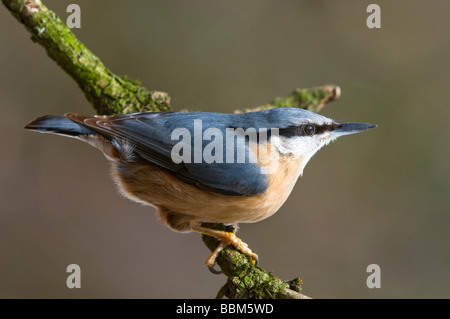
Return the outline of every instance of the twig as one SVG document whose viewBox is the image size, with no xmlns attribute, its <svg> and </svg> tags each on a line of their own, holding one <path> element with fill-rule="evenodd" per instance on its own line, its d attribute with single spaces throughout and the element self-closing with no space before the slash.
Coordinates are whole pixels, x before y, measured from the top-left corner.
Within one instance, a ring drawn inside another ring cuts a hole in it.
<svg viewBox="0 0 450 319">
<path fill-rule="evenodd" d="M 235 113 L 242 113 L 280 107 L 293 107 L 306 109 L 313 112 L 319 112 L 324 107 L 326 103 L 336 100 L 340 97 L 340 87 L 335 85 L 327 85 L 304 89 L 296 89 L 289 95 L 285 97 L 279 97 L 277 98 L 269 104 L 249 109 L 235 111 Z"/>
</svg>

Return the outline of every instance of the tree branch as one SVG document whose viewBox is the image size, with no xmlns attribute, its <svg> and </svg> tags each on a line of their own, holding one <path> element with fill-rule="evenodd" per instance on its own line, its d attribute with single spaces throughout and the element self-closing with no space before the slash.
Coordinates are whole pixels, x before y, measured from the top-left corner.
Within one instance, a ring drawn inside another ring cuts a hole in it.
<svg viewBox="0 0 450 319">
<path fill-rule="evenodd" d="M 333 85 L 327 85 L 304 89 L 299 88 L 295 90 L 289 95 L 285 97 L 279 97 L 270 103 L 259 107 L 248 109 L 235 111 L 235 113 L 241 113 L 281 107 L 293 107 L 306 109 L 313 112 L 319 112 L 324 107 L 326 103 L 337 100 L 340 96 L 340 87 Z"/>
<path fill-rule="evenodd" d="M 38 43 L 46 49 L 48 55 L 68 74 L 76 81 L 88 100 L 99 114 L 122 114 L 147 111 L 170 111 L 170 99 L 167 93 L 155 91 L 149 91 L 140 85 L 139 81 L 134 81 L 128 78 L 115 75 L 88 49 L 79 41 L 71 31 L 60 19 L 55 13 L 50 10 L 39 0 L 2 0 L 3 3 L 13 15 L 18 20 L 25 26 L 32 36 L 32 40 Z"/>
<path fill-rule="evenodd" d="M 23 24 L 32 35 L 32 40 L 45 48 L 49 57 L 55 61 L 62 69 L 76 81 L 88 100 L 99 114 L 124 114 L 136 112 L 169 111 L 170 96 L 164 92 L 150 91 L 140 85 L 138 81 L 115 75 L 88 49 L 84 46 L 54 12 L 46 8 L 40 0 L 1 0 L 5 6 L 19 22 Z M 249 258 L 228 245 L 219 255 L 216 260 L 223 272 L 228 278 L 227 283 L 220 289 L 217 298 L 272 298 L 303 299 L 310 298 L 300 293 L 302 281 L 298 278 L 290 281 L 284 281 L 267 272 L 261 268 L 253 265 Z M 279 107 L 293 107 L 304 108 L 318 113 L 326 103 L 335 100 L 340 96 L 339 86 L 327 85 L 308 89 L 297 89 L 291 94 L 285 97 L 279 97 L 269 104 L 236 112 L 239 113 Z M 207 247 L 212 251 L 218 246 L 218 240 L 203 234 L 202 238 Z M 233 227 L 220 224 L 208 224 L 208 227 L 230 231 L 234 231 Z"/>
<path fill-rule="evenodd" d="M 215 262 L 220 266 L 222 271 L 228 278 L 226 283 L 217 294 L 216 298 L 245 299 L 308 299 L 310 298 L 300 293 L 302 281 L 298 278 L 288 281 L 284 281 L 259 267 L 254 265 L 248 256 L 240 252 L 231 246 L 228 246 L 221 251 Z M 213 252 L 219 243 L 217 239 L 203 234 L 202 239 L 206 246 Z M 204 223 L 202 226 L 230 232 L 236 231 L 234 227 L 221 224 Z"/>
</svg>

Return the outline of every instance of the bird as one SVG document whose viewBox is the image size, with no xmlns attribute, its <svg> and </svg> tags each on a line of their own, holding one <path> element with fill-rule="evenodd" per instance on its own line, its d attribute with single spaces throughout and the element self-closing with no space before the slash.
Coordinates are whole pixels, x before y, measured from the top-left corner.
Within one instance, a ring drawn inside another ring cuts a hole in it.
<svg viewBox="0 0 450 319">
<path fill-rule="evenodd" d="M 90 116 L 77 113 L 68 113 L 63 116 L 40 116 L 25 125 L 25 129 L 45 133 L 52 133 L 84 141 L 100 150 L 111 164 L 112 177 L 122 195 L 136 202 L 155 207 L 158 219 L 172 230 L 179 232 L 195 232 L 217 238 L 220 242 L 205 263 L 212 273 L 221 273 L 214 268 L 217 256 L 226 246 L 231 245 L 248 256 L 253 264 L 257 264 L 258 256 L 235 233 L 209 228 L 206 223 L 218 223 L 236 225 L 243 223 L 254 223 L 265 219 L 277 212 L 287 199 L 308 162 L 319 149 L 342 136 L 374 128 L 378 125 L 363 123 L 339 123 L 322 115 L 300 108 L 280 107 L 258 111 L 237 114 L 231 113 L 197 112 L 144 112 L 120 115 L 98 115 Z"/>
</svg>

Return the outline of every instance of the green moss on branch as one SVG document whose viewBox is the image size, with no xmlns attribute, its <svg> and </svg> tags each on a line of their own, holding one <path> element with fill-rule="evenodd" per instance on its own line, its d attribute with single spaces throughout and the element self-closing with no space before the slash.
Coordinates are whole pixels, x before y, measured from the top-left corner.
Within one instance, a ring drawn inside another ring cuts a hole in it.
<svg viewBox="0 0 450 319">
<path fill-rule="evenodd" d="M 141 86 L 139 82 L 115 75 L 88 49 L 79 41 L 71 31 L 59 18 L 56 14 L 45 7 L 40 0 L 1 0 L 17 20 L 24 24 L 32 35 L 32 39 L 44 47 L 50 57 L 77 82 L 86 97 L 92 104 L 98 114 L 122 114 L 149 111 L 170 111 L 170 98 L 166 92 L 150 91 Z M 301 294 L 301 282 L 299 278 L 289 281 L 284 281 L 265 271 L 261 268 L 253 265 L 249 258 L 232 247 L 227 247 L 222 250 L 217 258 L 217 262 L 228 279 L 227 283 L 219 290 L 218 297 L 239 298 L 285 298 L 294 299 L 309 298 Z M 303 108 L 317 112 L 328 102 L 335 100 L 340 97 L 340 90 L 338 86 L 329 85 L 306 89 L 297 89 L 291 94 L 285 97 L 279 97 L 269 104 L 252 109 L 237 112 L 246 112 L 278 107 L 294 107 Z M 212 252 L 217 247 L 218 241 L 211 237 L 203 236 L 203 241 Z M 228 231 L 234 230 L 221 224 L 209 224 L 209 226 Z"/>
<path fill-rule="evenodd" d="M 40 0 L 2 0 L 4 4 L 19 21 L 23 23 L 31 34 L 33 40 L 45 48 L 49 56 L 76 81 L 88 100 L 94 107 L 98 114 L 122 114 L 146 111 L 170 111 L 170 99 L 167 93 L 155 91 L 150 91 L 141 86 L 139 82 L 115 75 L 88 49 L 79 41 L 71 31 L 60 19 L 55 13 L 45 7 Z"/>
<path fill-rule="evenodd" d="M 235 111 L 235 113 L 240 113 L 263 110 L 268 109 L 282 107 L 293 107 L 306 109 L 313 112 L 319 112 L 324 107 L 326 103 L 337 100 L 340 96 L 340 87 L 335 85 L 327 85 L 304 89 L 300 88 L 293 91 L 290 95 L 283 97 L 278 97 L 270 103 L 259 107 Z"/>
<path fill-rule="evenodd" d="M 219 291 L 217 298 L 221 298 L 226 297 L 232 299 L 307 299 L 308 297 L 300 293 L 302 281 L 298 278 L 288 281 L 284 281 L 252 263 L 249 257 L 233 248 L 229 246 L 222 250 L 216 260 L 222 271 L 228 278 L 227 282 Z M 203 234 L 202 239 L 206 246 L 213 252 L 219 243 L 217 239 Z M 221 224 L 204 223 L 203 226 L 230 232 L 234 232 L 234 227 Z"/>
</svg>

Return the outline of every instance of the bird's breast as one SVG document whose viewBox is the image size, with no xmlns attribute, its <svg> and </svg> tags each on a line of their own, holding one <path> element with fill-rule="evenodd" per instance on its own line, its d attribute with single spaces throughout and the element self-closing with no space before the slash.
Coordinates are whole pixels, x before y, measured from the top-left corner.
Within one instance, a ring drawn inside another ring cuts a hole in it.
<svg viewBox="0 0 450 319">
<path fill-rule="evenodd" d="M 270 141 L 266 147 L 253 148 L 253 152 L 257 152 L 258 156 L 258 164 L 266 173 L 268 185 L 267 190 L 262 194 L 248 198 L 248 207 L 254 207 L 250 211 L 247 222 L 254 222 L 262 220 L 271 216 L 282 206 L 289 196 L 297 180 L 302 173 L 307 161 L 292 154 L 288 155 L 280 154 L 276 149 L 271 148 Z"/>
<path fill-rule="evenodd" d="M 265 192 L 251 196 L 230 196 L 216 193 L 207 189 L 186 183 L 180 180 L 166 170 L 150 163 L 144 162 L 113 164 L 113 176 L 125 196 L 136 201 L 154 206 L 165 212 L 170 212 L 174 214 L 179 214 L 179 220 L 185 223 L 197 222 L 234 223 L 248 223 L 260 221 L 274 214 L 286 201 L 303 169 L 304 161 L 292 155 L 281 155 L 274 151 L 266 152 L 254 146 L 251 150 L 257 154 L 258 164 L 262 169 L 260 174 L 265 174 L 268 186 Z"/>
</svg>

